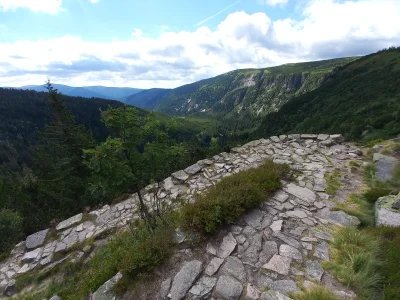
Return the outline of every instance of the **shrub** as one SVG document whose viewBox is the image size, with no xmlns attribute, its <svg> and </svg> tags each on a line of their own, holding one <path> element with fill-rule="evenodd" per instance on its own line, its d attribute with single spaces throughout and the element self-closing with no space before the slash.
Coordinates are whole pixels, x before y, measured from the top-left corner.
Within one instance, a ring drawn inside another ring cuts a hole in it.
<svg viewBox="0 0 400 300">
<path fill-rule="evenodd" d="M 277 165 L 268 159 L 264 164 L 257 168 L 240 172 L 224 178 L 214 186 L 204 193 L 196 197 L 196 201 L 183 207 L 181 211 L 181 227 L 187 231 L 194 231 L 202 233 L 215 233 L 221 226 L 232 223 L 247 210 L 255 207 L 267 199 L 269 194 L 281 187 L 281 177 L 288 172 L 289 168 L 285 165 Z"/>
<path fill-rule="evenodd" d="M 338 298 L 337 297 L 333 292 L 322 287 L 315 287 L 308 290 L 295 293 L 292 296 L 294 300 L 335 300 Z"/>
<path fill-rule="evenodd" d="M 6 209 L 2 209 L 0 212 L 0 237 L 1 235 L 0 244 L 0 253 L 3 252 L 9 251 L 14 245 L 17 242 L 23 237 L 23 219 L 18 212 L 16 212 Z"/>
<path fill-rule="evenodd" d="M 383 185 L 379 185 L 371 188 L 366 192 L 363 195 L 368 202 L 373 204 L 374 203 L 376 202 L 378 198 L 388 195 L 391 191 L 391 189 Z"/>
<path fill-rule="evenodd" d="M 325 267 L 332 271 L 333 275 L 341 282 L 351 286 L 356 289 L 357 294 L 363 299 L 375 299 L 374 297 L 381 287 L 383 282 L 382 269 L 383 263 L 380 257 L 380 246 L 378 241 L 375 236 L 366 231 L 361 231 L 351 227 L 347 227 L 335 232 L 334 239 L 331 249 L 331 262 L 324 263 Z"/>
</svg>

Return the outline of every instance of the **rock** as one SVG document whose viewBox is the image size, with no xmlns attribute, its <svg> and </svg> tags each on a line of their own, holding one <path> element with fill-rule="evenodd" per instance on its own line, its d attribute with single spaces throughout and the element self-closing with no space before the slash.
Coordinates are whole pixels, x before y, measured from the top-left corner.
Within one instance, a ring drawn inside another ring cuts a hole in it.
<svg viewBox="0 0 400 300">
<path fill-rule="evenodd" d="M 8 297 L 11 297 L 16 294 L 16 280 L 12 279 L 7 284 L 4 290 L 3 294 Z"/>
<path fill-rule="evenodd" d="M 28 262 L 37 261 L 39 259 L 43 249 L 42 248 L 38 248 L 34 250 L 29 252 L 26 252 L 22 258 L 22 262 Z"/>
<path fill-rule="evenodd" d="M 159 297 L 162 299 L 168 298 L 167 297 L 170 290 L 172 279 L 170 278 L 166 278 L 161 284 L 159 293 Z"/>
<path fill-rule="evenodd" d="M 174 236 L 176 243 L 180 244 L 184 242 L 186 239 L 186 235 L 182 230 L 181 232 L 180 228 L 176 228 L 174 232 Z"/>
<path fill-rule="evenodd" d="M 276 220 L 278 221 L 274 221 L 270 226 L 271 229 L 275 232 L 281 231 L 283 222 L 283 220 Z"/>
<path fill-rule="evenodd" d="M 400 210 L 400 198 L 398 199 L 397 200 L 391 207 L 391 208 L 396 210 Z"/>
<path fill-rule="evenodd" d="M 375 162 L 376 168 L 376 176 L 378 180 L 385 181 L 393 179 L 393 173 L 395 166 L 400 162 L 395 158 L 390 156 L 384 155 L 377 153 L 376 152 L 373 156 L 373 161 Z"/>
<path fill-rule="evenodd" d="M 279 249 L 279 254 L 282 256 L 287 257 L 300 261 L 302 261 L 302 255 L 299 250 L 289 245 L 283 244 L 282 244 Z"/>
<path fill-rule="evenodd" d="M 377 226 L 387 226 L 400 227 L 400 211 L 393 209 L 393 204 L 400 202 L 400 194 L 396 196 L 391 195 L 379 198 L 376 203 L 375 207 L 376 223 Z"/>
<path fill-rule="evenodd" d="M 30 264 L 25 264 L 18 270 L 17 274 L 23 274 L 29 271 L 30 270 L 29 265 Z"/>
<path fill-rule="evenodd" d="M 306 270 L 307 274 L 309 277 L 318 281 L 321 281 L 322 276 L 324 272 L 323 268 L 321 266 L 318 261 L 306 261 Z"/>
<path fill-rule="evenodd" d="M 306 140 L 310 139 L 314 140 L 317 139 L 318 136 L 315 134 L 301 134 L 301 139 L 305 139 Z"/>
<path fill-rule="evenodd" d="M 278 136 L 274 136 L 270 137 L 270 139 L 271 140 L 276 143 L 280 143 L 280 140 Z"/>
<path fill-rule="evenodd" d="M 61 230 L 69 227 L 77 223 L 81 222 L 83 215 L 82 213 L 79 214 L 74 216 L 70 218 L 59 223 L 56 227 L 57 230 Z"/>
<path fill-rule="evenodd" d="M 315 248 L 314 255 L 316 257 L 326 261 L 330 261 L 329 254 L 329 245 L 325 241 L 321 241 L 323 242 L 318 243 Z"/>
<path fill-rule="evenodd" d="M 226 260 L 220 271 L 220 274 L 227 275 L 229 275 L 237 279 L 242 282 L 244 282 L 246 278 L 246 274 L 243 263 L 242 264 L 241 260 L 236 257 L 229 256 Z"/>
<path fill-rule="evenodd" d="M 289 184 L 283 189 L 290 194 L 291 194 L 300 199 L 308 203 L 311 203 L 315 201 L 316 199 L 316 194 L 312 191 L 310 189 L 298 186 L 294 184 L 291 183 Z"/>
<path fill-rule="evenodd" d="M 289 195 L 282 191 L 278 191 L 274 196 L 274 199 L 278 201 L 283 203 L 284 202 L 289 198 Z"/>
<path fill-rule="evenodd" d="M 206 247 L 206 249 L 207 253 L 208 253 L 212 255 L 217 255 L 217 250 L 212 244 L 208 243 Z"/>
<path fill-rule="evenodd" d="M 286 216 L 296 218 L 302 219 L 307 217 L 307 214 L 303 211 L 299 210 L 296 210 L 292 211 L 288 211 L 286 212 Z"/>
<path fill-rule="evenodd" d="M 267 264 L 264 265 L 263 268 L 274 271 L 280 274 L 284 275 L 288 275 L 289 273 L 290 267 L 292 260 L 291 258 L 285 257 L 278 255 L 274 255 Z"/>
<path fill-rule="evenodd" d="M 333 134 L 335 135 L 330 135 L 330 139 L 336 143 L 340 143 L 344 142 L 344 137 L 340 134 Z"/>
<path fill-rule="evenodd" d="M 292 299 L 279 292 L 272 290 L 270 290 L 261 294 L 261 300 L 292 300 Z"/>
<path fill-rule="evenodd" d="M 243 254 L 241 259 L 245 262 L 252 263 L 252 264 L 256 263 L 259 259 L 259 252 L 261 251 L 262 247 L 262 233 L 258 233 L 253 236 L 254 237 L 249 238 L 249 246 Z"/>
<path fill-rule="evenodd" d="M 202 271 L 202 262 L 196 260 L 185 263 L 181 269 L 175 276 L 173 280 L 172 285 L 170 292 L 172 300 L 180 300 L 184 298 L 187 292 L 192 286 Z"/>
<path fill-rule="evenodd" d="M 273 255 L 278 254 L 278 250 L 277 243 L 274 241 L 266 241 L 263 246 L 263 248 L 260 254 L 259 255 L 260 263 L 263 264 L 270 260 Z"/>
<path fill-rule="evenodd" d="M 106 282 L 95 291 L 92 296 L 91 300 L 114 300 L 121 299 L 123 298 L 117 296 L 112 293 L 112 289 L 118 282 L 122 277 L 122 273 L 117 273 L 116 275 Z"/>
<path fill-rule="evenodd" d="M 11 252 L 12 256 L 13 255 L 23 254 L 25 250 L 26 246 L 26 242 L 25 241 L 21 241 L 23 242 L 18 243 Z"/>
<path fill-rule="evenodd" d="M 329 135 L 325 134 L 319 134 L 317 138 L 318 140 L 323 141 L 327 140 L 329 137 Z"/>
<path fill-rule="evenodd" d="M 251 227 L 256 229 L 260 229 L 261 227 L 261 225 L 264 215 L 260 210 L 256 209 L 255 209 L 243 216 L 244 221 Z"/>
<path fill-rule="evenodd" d="M 28 236 L 26 239 L 26 248 L 31 249 L 33 249 L 43 245 L 47 234 L 49 230 L 50 229 L 46 229 Z"/>
<path fill-rule="evenodd" d="M 180 170 L 176 172 L 171 174 L 172 179 L 174 179 L 178 181 L 179 182 L 185 182 L 189 177 L 189 175 L 182 170 Z"/>
<path fill-rule="evenodd" d="M 197 163 L 190 166 L 185 169 L 184 168 L 184 172 L 185 172 L 192 175 L 196 174 L 201 171 L 202 167 L 198 164 Z"/>
<path fill-rule="evenodd" d="M 281 240 L 287 244 L 291 246 L 296 248 L 300 248 L 301 246 L 301 244 L 295 239 L 280 232 L 274 232 L 273 235 L 274 236 Z"/>
<path fill-rule="evenodd" d="M 360 223 L 359 219 L 357 217 L 348 215 L 342 211 L 330 211 L 328 214 L 327 219 L 332 223 L 339 226 L 358 226 Z"/>
<path fill-rule="evenodd" d="M 58 296 L 56 295 L 51 298 L 49 299 L 52 300 L 63 300 Z"/>
<path fill-rule="evenodd" d="M 221 258 L 225 258 L 229 256 L 234 250 L 236 247 L 237 243 L 235 239 L 231 233 L 230 233 L 224 237 L 219 249 L 218 248 L 217 256 Z"/>
<path fill-rule="evenodd" d="M 169 177 L 165 179 L 163 183 L 164 187 L 164 189 L 167 191 L 169 191 L 176 186 L 174 184 L 171 177 Z"/>
<path fill-rule="evenodd" d="M 218 299 L 225 300 L 237 300 L 240 298 L 243 288 L 242 284 L 239 281 L 232 277 L 223 275 L 221 276 L 220 276 L 217 283 L 215 292 Z"/>
<path fill-rule="evenodd" d="M 191 299 L 195 300 L 199 300 L 208 299 L 211 292 L 215 285 L 217 281 L 217 279 L 216 278 L 204 276 L 190 289 L 189 293 L 192 297 Z"/>
<path fill-rule="evenodd" d="M 246 292 L 246 296 L 245 300 L 258 300 L 259 298 L 261 293 L 259 289 L 255 286 L 248 282 Z"/>
<path fill-rule="evenodd" d="M 209 276 L 213 276 L 218 270 L 224 261 L 225 260 L 217 257 L 214 257 L 207 266 L 205 270 L 205 274 Z"/>
<path fill-rule="evenodd" d="M 296 283 L 292 280 L 278 280 L 276 281 L 270 280 L 265 282 L 267 287 L 273 290 L 280 292 L 284 294 L 287 294 L 292 292 L 296 292 L 300 290 Z"/>
</svg>

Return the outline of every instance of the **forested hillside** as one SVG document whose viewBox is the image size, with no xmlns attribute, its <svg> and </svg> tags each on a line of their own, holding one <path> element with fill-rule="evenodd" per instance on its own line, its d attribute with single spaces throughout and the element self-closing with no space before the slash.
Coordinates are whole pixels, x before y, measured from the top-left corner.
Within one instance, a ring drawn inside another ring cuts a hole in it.
<svg viewBox="0 0 400 300">
<path fill-rule="evenodd" d="M 284 65 L 272 68 L 239 70 L 229 72 L 216 77 L 207 79 L 170 90 L 154 90 L 143 91 L 128 98 L 127 103 L 168 114 L 179 115 L 210 115 L 224 121 L 233 130 L 254 128 L 259 118 L 277 110 L 292 97 L 309 92 L 323 84 L 334 69 L 354 60 L 356 58 L 341 58 L 328 60 Z"/>
<path fill-rule="evenodd" d="M 381 138 L 388 138 L 393 137 L 400 133 L 400 48 L 390 48 L 364 57 L 349 64 L 342 68 L 323 85 L 313 91 L 293 99 L 283 106 L 280 110 L 265 117 L 257 133 L 258 136 L 267 136 L 271 134 L 302 132 L 340 132 L 347 138 L 353 140 L 362 139 L 366 141 Z"/>
</svg>

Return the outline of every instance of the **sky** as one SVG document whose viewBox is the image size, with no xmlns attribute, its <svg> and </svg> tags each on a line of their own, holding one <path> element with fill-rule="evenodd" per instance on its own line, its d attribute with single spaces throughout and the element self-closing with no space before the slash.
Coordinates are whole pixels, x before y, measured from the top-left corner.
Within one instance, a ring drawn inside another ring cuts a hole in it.
<svg viewBox="0 0 400 300">
<path fill-rule="evenodd" d="M 98 85 L 143 88 L 172 88 L 241 68 L 263 68 L 282 64 L 368 54 L 392 46 L 400 46 L 400 0 L 176 0 L 0 0 L 0 86 L 16 87 L 25 85 L 42 84 L 48 79 L 55 83 L 76 86 Z"/>
</svg>

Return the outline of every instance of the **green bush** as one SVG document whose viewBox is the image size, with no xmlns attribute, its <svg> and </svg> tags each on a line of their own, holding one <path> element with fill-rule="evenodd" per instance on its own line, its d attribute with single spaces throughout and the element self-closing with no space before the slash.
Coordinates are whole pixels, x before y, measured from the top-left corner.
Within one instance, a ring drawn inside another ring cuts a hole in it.
<svg viewBox="0 0 400 300">
<path fill-rule="evenodd" d="M 197 196 L 196 201 L 183 207 L 181 213 L 181 227 L 187 231 L 205 233 L 215 233 L 221 226 L 232 223 L 247 210 L 255 207 L 267 199 L 268 195 L 281 187 L 281 177 L 289 171 L 288 166 L 275 164 L 271 161 L 267 160 L 264 164 L 257 168 L 240 172 L 224 178 L 206 192 Z"/>
<path fill-rule="evenodd" d="M 8 251 L 13 248 L 16 242 L 20 241 L 23 236 L 23 219 L 18 212 L 16 212 L 6 209 L 2 209 L 0 212 L 0 253 Z"/>
<path fill-rule="evenodd" d="M 373 204 L 374 203 L 376 202 L 378 198 L 388 195 L 391 191 L 391 189 L 383 185 L 381 186 L 377 185 L 379 186 L 376 186 L 371 188 L 366 192 L 363 195 L 368 202 Z"/>
<path fill-rule="evenodd" d="M 331 249 L 331 262 L 324 263 L 325 267 L 332 272 L 335 277 L 341 282 L 354 288 L 361 299 L 374 299 L 382 286 L 384 278 L 382 274 L 383 270 L 383 262 L 380 257 L 380 247 L 379 242 L 375 236 L 366 231 L 361 231 L 353 227 L 347 227 L 335 232 L 334 239 Z"/>
</svg>

